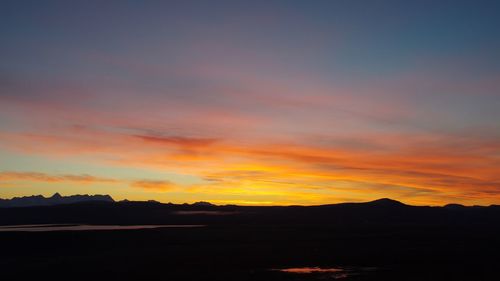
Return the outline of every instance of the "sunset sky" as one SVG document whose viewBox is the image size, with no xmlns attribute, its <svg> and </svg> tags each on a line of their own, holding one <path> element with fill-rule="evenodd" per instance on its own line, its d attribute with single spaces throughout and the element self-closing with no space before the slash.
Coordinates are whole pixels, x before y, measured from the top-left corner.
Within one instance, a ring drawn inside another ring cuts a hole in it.
<svg viewBox="0 0 500 281">
<path fill-rule="evenodd" d="M 114 199 L 149 200 L 179 203 L 203 200 L 218 204 L 271 205 L 302 204 L 307 205 L 371 200 L 386 197 L 417 205 L 441 205 L 452 202 L 470 205 L 500 204 L 500 1 L 316 1 L 21 1 L 0 1 L 0 198 L 38 194 L 110 194 Z"/>
</svg>

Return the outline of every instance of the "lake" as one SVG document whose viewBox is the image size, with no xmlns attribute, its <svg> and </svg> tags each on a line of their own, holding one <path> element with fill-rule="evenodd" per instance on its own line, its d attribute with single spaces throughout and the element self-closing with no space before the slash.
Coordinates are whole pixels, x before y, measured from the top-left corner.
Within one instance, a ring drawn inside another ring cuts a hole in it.
<svg viewBox="0 0 500 281">
<path fill-rule="evenodd" d="M 202 227 L 205 225 L 90 225 L 80 224 L 76 225 L 72 224 L 33 224 L 29 225 L 14 225 L 0 226 L 0 232 L 38 232 L 61 231 L 83 231 L 114 230 L 134 230 L 145 229 L 168 228 L 187 228 Z"/>
</svg>

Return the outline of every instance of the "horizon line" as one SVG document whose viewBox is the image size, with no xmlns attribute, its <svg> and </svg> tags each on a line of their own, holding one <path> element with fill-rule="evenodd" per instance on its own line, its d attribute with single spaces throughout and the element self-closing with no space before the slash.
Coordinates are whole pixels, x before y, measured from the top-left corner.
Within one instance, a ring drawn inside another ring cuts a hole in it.
<svg viewBox="0 0 500 281">
<path fill-rule="evenodd" d="M 418 205 L 408 204 L 400 200 L 384 197 L 367 201 L 348 201 L 335 203 L 317 204 L 308 205 L 298 204 L 281 204 L 269 205 L 247 204 L 239 205 L 241 204 L 230 204 L 232 203 L 221 204 L 213 203 L 209 201 L 203 200 L 188 202 L 178 203 L 168 202 L 164 202 L 152 199 L 142 200 L 132 200 L 128 199 L 116 200 L 111 195 L 107 194 L 82 194 L 62 195 L 58 192 L 56 192 L 51 196 L 46 197 L 42 194 L 37 194 L 25 196 L 17 196 L 9 198 L 0 198 L 0 200 L 9 200 L 26 198 L 33 197 L 38 197 L 40 196 L 45 199 L 49 199 L 55 197 L 58 195 L 61 197 L 84 196 L 107 196 L 111 198 L 114 203 L 127 202 L 151 202 L 163 204 L 184 205 L 194 205 L 198 203 L 205 203 L 209 204 L 213 206 L 231 206 L 254 207 L 306 207 L 323 206 L 345 204 L 360 204 L 384 201 L 389 201 L 402 204 L 406 206 L 421 207 L 443 207 L 451 205 L 454 205 L 466 207 L 483 207 L 498 206 L 498 204 L 482 205 L 466 205 L 452 202 L 441 205 Z"/>
</svg>

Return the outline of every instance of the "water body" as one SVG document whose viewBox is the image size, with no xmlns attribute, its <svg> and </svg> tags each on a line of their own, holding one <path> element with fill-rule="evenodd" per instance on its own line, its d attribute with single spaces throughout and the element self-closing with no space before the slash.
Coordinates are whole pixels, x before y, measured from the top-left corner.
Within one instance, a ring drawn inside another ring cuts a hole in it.
<svg viewBox="0 0 500 281">
<path fill-rule="evenodd" d="M 328 268 L 310 267 L 302 267 L 298 268 L 293 268 L 277 269 L 278 271 L 290 273 L 302 273 L 304 274 L 309 273 L 322 272 L 320 273 L 327 272 L 343 272 L 344 270 L 340 268 Z"/>
<path fill-rule="evenodd" d="M 41 224 L 37 225 L 18 225 L 0 226 L 0 232 L 39 232 L 62 231 L 86 231 L 109 230 L 134 230 L 145 229 L 168 228 L 185 228 L 202 227 L 205 225 L 88 225 L 48 224 Z"/>
<path fill-rule="evenodd" d="M 273 271 L 279 271 L 284 273 L 293 274 L 300 274 L 305 275 L 305 274 L 318 276 L 318 278 L 322 280 L 325 279 L 341 279 L 356 275 L 362 274 L 368 271 L 372 271 L 377 269 L 375 268 L 361 268 L 351 267 L 347 268 L 339 267 L 326 268 L 316 267 L 294 267 L 296 268 L 291 268 L 273 269 Z"/>
</svg>

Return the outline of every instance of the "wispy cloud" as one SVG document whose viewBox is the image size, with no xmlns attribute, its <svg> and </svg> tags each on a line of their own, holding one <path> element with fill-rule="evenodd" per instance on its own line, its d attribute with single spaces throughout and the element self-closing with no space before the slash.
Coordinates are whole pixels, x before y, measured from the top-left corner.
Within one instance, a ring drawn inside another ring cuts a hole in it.
<svg viewBox="0 0 500 281">
<path fill-rule="evenodd" d="M 175 184 L 169 181 L 161 180 L 136 180 L 138 181 L 133 181 L 131 184 L 132 187 L 143 189 L 147 191 L 167 191 L 171 190 L 175 188 Z"/>
<path fill-rule="evenodd" d="M 271 142 L 249 141 L 243 142 L 237 139 L 203 138 L 194 138 L 190 136 L 156 137 L 157 133 L 140 135 L 89 127 L 79 131 L 78 138 L 71 134 L 75 128 L 69 128 L 68 134 L 46 136 L 9 134 L 16 142 L 9 142 L 10 148 L 21 147 L 35 153 L 47 155 L 64 153 L 65 157 L 80 155 L 92 155 L 108 165 L 131 166 L 189 174 L 206 180 L 204 184 L 189 185 L 175 184 L 165 180 L 137 180 L 127 182 L 130 186 L 147 191 L 160 191 L 175 190 L 192 194 L 196 192 L 217 197 L 226 194 L 238 194 L 243 197 L 261 193 L 271 197 L 278 196 L 282 202 L 287 200 L 316 201 L 334 200 L 335 196 L 342 198 L 364 198 L 369 199 L 382 196 L 404 199 L 408 202 L 470 201 L 491 202 L 500 197 L 500 180 L 496 168 L 498 164 L 495 154 L 498 147 L 492 138 L 465 137 L 431 134 L 369 134 L 352 144 L 344 138 L 306 138 L 293 141 L 275 141 Z M 9 177 L 26 178 L 50 181 L 73 180 L 98 181 L 94 176 L 80 177 L 68 175 L 20 174 L 13 173 Z"/>
<path fill-rule="evenodd" d="M 211 145 L 218 141 L 214 138 L 196 138 L 192 137 L 174 136 L 161 136 L 139 135 L 134 136 L 138 138 L 147 142 L 159 144 L 163 144 L 173 146 L 171 145 L 179 146 L 185 148 L 195 148 L 206 147 Z"/>
<path fill-rule="evenodd" d="M 124 179 L 101 177 L 85 174 L 78 175 L 74 174 L 50 174 L 38 172 L 26 172 L 4 171 L 0 173 L 0 183 L 4 186 L 17 187 L 16 182 L 23 181 L 29 182 L 56 183 L 71 183 L 76 185 L 81 184 L 87 185 L 94 184 L 121 184 L 124 188 L 128 186 L 142 189 L 146 191 L 169 191 L 175 188 L 178 185 L 168 180 L 164 180 L 142 179 L 138 180 L 130 179 Z"/>
<path fill-rule="evenodd" d="M 75 175 L 70 174 L 54 175 L 44 173 L 34 172 L 21 172 L 5 171 L 0 173 L 0 181 L 29 181 L 52 182 L 66 182 L 89 183 L 114 183 L 118 182 L 118 180 L 110 178 L 92 176 L 87 174 Z"/>
</svg>

